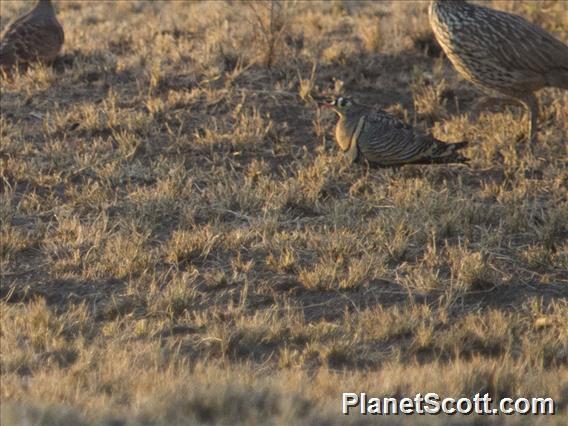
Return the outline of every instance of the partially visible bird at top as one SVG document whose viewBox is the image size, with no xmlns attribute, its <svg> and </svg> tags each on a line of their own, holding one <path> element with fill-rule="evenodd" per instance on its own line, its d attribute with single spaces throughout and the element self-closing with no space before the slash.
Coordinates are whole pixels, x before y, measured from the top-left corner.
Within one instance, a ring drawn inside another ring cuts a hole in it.
<svg viewBox="0 0 568 426">
<path fill-rule="evenodd" d="M 356 103 L 351 99 L 344 97 L 339 97 L 322 106 L 333 109 L 339 117 L 335 131 L 336 140 L 342 151 L 348 153 L 351 163 L 366 161 L 372 166 L 385 167 L 409 164 L 433 164 L 466 163 L 470 160 L 463 156 L 459 151 L 467 146 L 467 142 L 451 143 L 445 143 L 429 135 L 422 133 L 382 110 L 374 110 Z"/>
<path fill-rule="evenodd" d="M 463 77 L 476 85 L 490 95 L 498 94 L 499 97 L 511 99 L 525 106 L 529 114 L 529 129 L 528 134 L 531 141 L 536 141 L 538 114 L 538 103 L 534 92 L 545 87 L 568 89 L 568 46 L 541 28 L 516 15 L 469 3 L 464 0 L 434 0 L 430 2 L 429 13 L 430 24 L 437 40 L 450 61 Z"/>
<path fill-rule="evenodd" d="M 16 67 L 24 71 L 29 64 L 36 62 L 49 63 L 53 61 L 61 50 L 64 42 L 64 31 L 56 16 L 51 0 L 39 0 L 32 10 L 8 24 L 0 37 L 0 71 L 9 72 Z"/>
</svg>

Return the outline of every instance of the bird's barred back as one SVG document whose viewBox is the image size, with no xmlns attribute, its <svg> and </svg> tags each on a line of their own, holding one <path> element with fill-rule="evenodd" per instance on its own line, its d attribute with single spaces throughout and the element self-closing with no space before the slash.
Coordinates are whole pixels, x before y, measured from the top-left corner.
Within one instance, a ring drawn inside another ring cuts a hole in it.
<svg viewBox="0 0 568 426">
<path fill-rule="evenodd" d="M 443 162 L 444 157 L 451 162 L 455 159 L 450 156 L 455 152 L 451 145 L 438 141 L 432 137 L 418 133 L 409 126 L 397 119 L 384 113 L 375 113 L 366 118 L 356 141 L 358 148 L 364 159 L 372 163 L 383 165 L 409 164 L 419 162 Z"/>
<path fill-rule="evenodd" d="M 508 95 L 514 96 L 516 92 L 534 91 L 551 84 L 548 72 L 564 68 L 568 76 L 568 46 L 537 26 L 518 16 L 463 2 L 450 1 L 444 2 L 434 0 L 430 7 L 430 22 L 436 37 L 450 60 L 456 68 L 465 78 L 482 87 L 487 89 L 500 91 Z"/>
</svg>

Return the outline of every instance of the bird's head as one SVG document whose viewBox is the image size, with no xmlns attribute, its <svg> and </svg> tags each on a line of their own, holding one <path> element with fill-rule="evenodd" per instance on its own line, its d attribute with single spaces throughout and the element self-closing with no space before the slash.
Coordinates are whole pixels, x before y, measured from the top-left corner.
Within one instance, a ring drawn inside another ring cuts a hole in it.
<svg viewBox="0 0 568 426">
<path fill-rule="evenodd" d="M 35 7 L 36 10 L 44 12 L 49 12 L 54 10 L 54 7 L 51 0 L 38 0 Z"/>
<path fill-rule="evenodd" d="M 323 107 L 326 108 L 331 109 L 337 113 L 340 117 L 345 116 L 350 112 L 354 110 L 356 105 L 352 99 L 346 97 L 340 96 L 329 101 L 323 104 Z"/>
</svg>

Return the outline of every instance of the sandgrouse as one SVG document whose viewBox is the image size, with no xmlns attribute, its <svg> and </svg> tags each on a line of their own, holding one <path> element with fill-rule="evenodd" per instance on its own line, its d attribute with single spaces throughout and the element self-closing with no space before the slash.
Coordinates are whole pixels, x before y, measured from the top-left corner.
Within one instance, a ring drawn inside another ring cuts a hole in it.
<svg viewBox="0 0 568 426">
<path fill-rule="evenodd" d="M 529 139 L 534 142 L 536 136 L 538 113 L 538 104 L 534 92 L 545 87 L 552 87 L 568 89 L 568 46 L 537 26 L 519 16 L 468 3 L 463 0 L 435 0 L 430 3 L 429 12 L 430 24 L 437 40 L 450 61 L 462 76 L 491 95 L 496 93 L 501 97 L 512 99 L 524 105 L 529 113 Z"/>
<path fill-rule="evenodd" d="M 48 63 L 53 61 L 60 51 L 64 42 L 64 34 L 62 26 L 57 20 L 51 0 L 39 0 L 31 11 L 10 23 L 0 37 L 0 71 L 10 72 L 15 66 L 23 70 L 32 62 L 41 62 Z"/>
<path fill-rule="evenodd" d="M 450 144 L 442 142 L 431 136 L 420 132 L 396 118 L 381 110 L 372 110 L 345 97 L 339 97 L 323 106 L 334 110 L 340 116 L 335 131 L 336 140 L 342 151 L 347 152 L 352 163 L 365 160 L 371 165 L 381 167 L 398 166 L 408 164 L 428 164 L 465 163 L 469 160 L 457 151 L 467 146 L 467 142 L 462 142 Z"/>
</svg>

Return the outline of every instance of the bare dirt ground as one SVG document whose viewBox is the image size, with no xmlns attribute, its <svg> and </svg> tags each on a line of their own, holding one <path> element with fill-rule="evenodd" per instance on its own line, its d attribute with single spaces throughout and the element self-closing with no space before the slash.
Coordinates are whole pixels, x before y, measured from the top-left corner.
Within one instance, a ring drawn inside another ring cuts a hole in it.
<svg viewBox="0 0 568 426">
<path fill-rule="evenodd" d="M 568 408 L 568 210 L 567 189 L 568 92 L 542 90 L 538 143 L 531 151 L 526 141 L 526 115 L 516 106 L 473 113 L 481 94 L 458 76 L 433 40 L 427 22 L 427 2 L 324 2 L 263 3 L 119 1 L 115 2 L 60 1 L 55 4 L 66 32 L 65 55 L 52 67 L 40 67 L 1 83 L 1 378 L 2 424 L 189 424 L 295 424 L 367 422 L 374 419 L 340 415 L 341 391 L 364 392 L 377 396 L 410 396 L 425 391 L 456 397 L 488 392 L 493 398 L 547 396 L 557 400 L 555 422 L 562 423 Z M 384 109 L 447 141 L 470 140 L 471 166 L 404 167 L 397 170 L 349 167 L 332 140 L 335 117 L 317 108 L 316 100 L 340 93 Z M 566 41 L 568 37 L 568 3 L 557 1 L 492 1 L 492 7 L 521 14 Z M 1 1 L 1 25 L 31 6 L 29 1 Z M 497 423 L 535 422 L 534 418 L 490 419 Z"/>
</svg>

